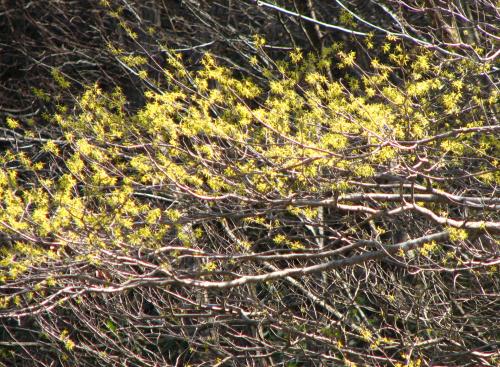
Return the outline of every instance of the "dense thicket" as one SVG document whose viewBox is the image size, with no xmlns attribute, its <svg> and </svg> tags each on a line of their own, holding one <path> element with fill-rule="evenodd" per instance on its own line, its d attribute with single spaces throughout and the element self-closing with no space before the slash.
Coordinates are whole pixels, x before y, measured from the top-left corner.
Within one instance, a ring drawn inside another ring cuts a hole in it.
<svg viewBox="0 0 500 367">
<path fill-rule="evenodd" d="M 0 125 L 0 363 L 8 366 L 183 365 L 202 366 L 338 366 L 374 365 L 393 366 L 496 366 L 499 361 L 500 287 L 498 274 L 500 229 L 498 89 L 497 61 L 498 9 L 489 1 L 230 1 L 72 1 L 3 2 L 0 11 L 1 44 Z"/>
</svg>

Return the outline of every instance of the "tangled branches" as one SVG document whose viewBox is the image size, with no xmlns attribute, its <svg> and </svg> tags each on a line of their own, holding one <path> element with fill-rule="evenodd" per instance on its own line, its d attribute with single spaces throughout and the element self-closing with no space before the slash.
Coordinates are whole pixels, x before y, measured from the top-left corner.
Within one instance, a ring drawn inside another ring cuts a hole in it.
<svg viewBox="0 0 500 367">
<path fill-rule="evenodd" d="M 339 27 L 349 27 L 368 36 L 327 43 L 318 15 L 321 2 L 308 1 L 307 8 L 293 2 L 272 8 L 291 40 L 285 51 L 272 39 L 256 36 L 231 42 L 230 55 L 203 53 L 234 30 L 221 24 L 215 5 L 195 7 L 189 0 L 177 15 L 187 10 L 199 20 L 193 27 L 219 22 L 199 46 L 180 47 L 188 39 L 176 40 L 177 51 L 146 42 L 147 30 L 126 17 L 147 17 L 152 25 L 163 17 L 125 2 L 125 11 L 108 10 L 128 42 L 111 42 L 102 54 L 134 80 L 141 102 L 131 107 L 129 93 L 116 86 L 122 83 L 90 83 L 70 107 L 61 105 L 65 98 L 54 98 L 54 111 L 38 124 L 21 114 L 9 112 L 2 129 L 0 243 L 0 361 L 9 365 L 252 366 L 403 365 L 495 365 L 498 361 L 499 195 L 497 93 L 490 41 L 482 32 L 481 51 L 430 41 L 439 31 L 411 21 L 420 12 L 442 10 L 465 22 L 456 9 L 402 7 L 399 13 L 384 5 L 383 34 L 370 37 L 369 8 L 347 16 L 355 2 L 337 2 Z M 252 14 L 249 28 L 273 16 L 265 3 L 239 2 L 235 15 Z M 52 71 L 53 82 L 67 98 L 74 91 L 69 73 Z M 309 11 L 306 19 L 282 10 L 295 3 L 294 13 Z M 481 12 L 469 9 L 467 19 L 478 18 Z M 296 44 L 310 44 L 311 53 L 300 49 Z M 93 82 L 100 73 L 94 70 L 86 76 Z M 140 47 L 140 52 L 127 52 L 126 46 Z M 47 93 L 37 89 L 37 98 L 44 100 Z"/>
</svg>

